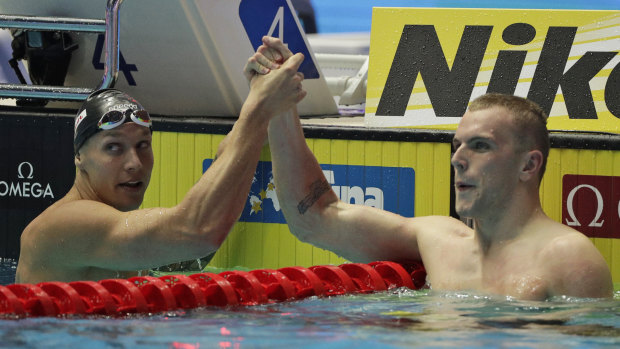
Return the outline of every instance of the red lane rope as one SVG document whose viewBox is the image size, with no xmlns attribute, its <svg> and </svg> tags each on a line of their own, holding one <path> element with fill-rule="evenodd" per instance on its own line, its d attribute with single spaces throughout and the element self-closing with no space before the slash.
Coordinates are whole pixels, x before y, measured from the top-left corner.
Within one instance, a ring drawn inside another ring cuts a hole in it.
<svg viewBox="0 0 620 349">
<path fill-rule="evenodd" d="M 405 265 L 387 261 L 379 261 L 368 264 L 349 263 L 338 266 L 324 265 L 309 267 L 287 267 L 276 270 L 264 269 L 249 271 L 227 271 L 219 274 L 201 273 L 190 275 L 169 275 L 158 277 L 134 277 L 127 279 L 108 279 L 99 281 L 53 282 L 44 282 L 37 284 L 13 284 L 0 287 L 0 316 L 15 318 L 83 314 L 120 315 L 131 313 L 154 313 L 178 309 L 189 309 L 207 306 L 255 305 L 302 299 L 313 296 L 323 297 L 356 293 L 367 293 L 402 287 L 419 290 L 425 283 L 426 272 L 422 264 Z"/>
</svg>

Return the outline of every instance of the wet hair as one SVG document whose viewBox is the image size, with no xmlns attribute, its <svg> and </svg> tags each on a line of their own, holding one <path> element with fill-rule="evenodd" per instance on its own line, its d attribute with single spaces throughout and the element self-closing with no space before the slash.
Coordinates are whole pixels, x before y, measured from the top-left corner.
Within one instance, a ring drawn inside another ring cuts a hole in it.
<svg viewBox="0 0 620 349">
<path fill-rule="evenodd" d="M 123 92 L 115 89 L 102 89 L 91 93 L 84 102 L 75 117 L 74 130 L 74 153 L 78 154 L 79 150 L 88 139 L 101 130 L 98 124 L 103 115 L 112 110 L 120 110 L 124 111 L 128 109 L 137 110 L 144 110 L 142 106 L 137 100 Z"/>
<path fill-rule="evenodd" d="M 477 98 L 469 104 L 469 111 L 477 111 L 497 107 L 502 107 L 509 111 L 516 129 L 515 138 L 519 141 L 515 144 L 522 144 L 522 150 L 540 150 L 543 156 L 543 160 L 539 176 L 539 184 L 546 170 L 547 159 L 549 155 L 550 145 L 547 123 L 548 116 L 539 105 L 532 101 L 524 98 L 511 95 L 496 93 L 488 93 Z"/>
</svg>

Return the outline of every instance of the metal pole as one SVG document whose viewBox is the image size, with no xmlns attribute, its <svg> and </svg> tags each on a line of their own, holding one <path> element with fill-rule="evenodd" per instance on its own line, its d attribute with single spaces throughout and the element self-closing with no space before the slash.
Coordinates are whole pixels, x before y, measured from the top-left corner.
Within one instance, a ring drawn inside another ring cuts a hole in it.
<svg viewBox="0 0 620 349">
<path fill-rule="evenodd" d="M 63 31 L 89 32 L 100 33 L 104 33 L 106 29 L 105 24 L 105 20 L 91 19 L 82 19 L 55 17 L 20 16 L 4 15 L 0 15 L 0 28 L 9 28 L 33 30 L 43 31 L 45 30 L 54 31 L 58 30 Z"/>
<path fill-rule="evenodd" d="M 120 7 L 123 1 L 124 0 L 108 0 L 107 5 L 105 22 L 106 24 L 105 44 L 106 48 L 105 53 L 105 60 L 104 75 L 101 82 L 95 90 L 114 87 L 118 75 L 119 65 L 119 41 L 120 23 L 119 19 Z"/>
<path fill-rule="evenodd" d="M 0 98 L 31 98 L 53 100 L 85 100 L 93 91 L 114 86 L 118 74 L 119 64 L 119 35 L 120 25 L 119 18 L 120 6 L 124 0 L 107 0 L 105 24 L 105 29 L 101 30 L 104 21 L 100 20 L 69 19 L 65 18 L 23 16 L 10 16 L 0 15 L 0 27 L 9 28 L 24 28 L 42 30 L 61 30 L 95 32 L 105 32 L 106 40 L 104 70 L 104 75 L 100 84 L 94 89 L 90 88 L 34 85 L 12 84 L 0 84 Z"/>
</svg>

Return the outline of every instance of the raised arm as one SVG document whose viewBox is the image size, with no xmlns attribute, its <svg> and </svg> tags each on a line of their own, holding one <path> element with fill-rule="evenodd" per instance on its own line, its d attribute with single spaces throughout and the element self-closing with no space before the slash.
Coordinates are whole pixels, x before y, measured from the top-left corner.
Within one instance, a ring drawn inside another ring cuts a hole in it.
<svg viewBox="0 0 620 349">
<path fill-rule="evenodd" d="M 53 216 L 35 223 L 24 232 L 26 241 L 32 232 L 42 232 L 40 239 L 30 239 L 40 254 L 47 250 L 51 262 L 77 268 L 88 266 L 110 269 L 131 270 L 158 266 L 178 261 L 201 257 L 217 249 L 223 241 L 242 212 L 266 135 L 268 122 L 275 115 L 291 108 L 304 97 L 305 93 L 301 88 L 302 76 L 296 72 L 304 56 L 296 55 L 271 74 L 252 77 L 250 93 L 243 106 L 238 120 L 226 139 L 225 146 L 219 150 L 217 159 L 177 206 L 170 208 L 154 208 L 122 212 L 100 202 L 87 200 L 78 200 L 59 205 L 53 211 Z"/>
<path fill-rule="evenodd" d="M 271 121 L 269 127 L 269 142 L 271 151 L 274 177 L 279 202 L 291 231 L 301 240 L 332 251 L 352 261 L 368 261 L 380 259 L 405 260 L 420 260 L 415 233 L 416 224 L 411 220 L 382 210 L 341 202 L 331 189 L 316 159 L 306 144 L 299 118 L 295 106 Z M 280 65 L 293 55 L 279 39 L 264 36 L 263 44 L 251 58 L 246 66 L 246 76 L 250 77 L 256 74 L 269 74 L 278 70 Z"/>
<path fill-rule="evenodd" d="M 392 213 L 370 207 L 350 204 L 340 201 L 327 181 L 315 157 L 307 146 L 297 113 L 294 109 L 270 121 L 269 129 L 269 141 L 272 159 L 274 178 L 279 202 L 291 232 L 302 241 L 330 250 L 351 261 L 362 262 L 377 260 L 416 261 L 421 259 L 417 246 L 416 231 L 416 222 Z"/>
</svg>

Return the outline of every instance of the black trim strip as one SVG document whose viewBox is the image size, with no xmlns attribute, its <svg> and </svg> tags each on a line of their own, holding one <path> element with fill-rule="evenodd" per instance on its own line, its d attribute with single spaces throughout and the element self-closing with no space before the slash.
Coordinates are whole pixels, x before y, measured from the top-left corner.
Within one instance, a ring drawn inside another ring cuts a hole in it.
<svg viewBox="0 0 620 349">
<path fill-rule="evenodd" d="M 400 128 L 371 128 L 356 126 L 304 125 L 304 133 L 307 138 L 383 141 L 411 142 L 451 143 L 455 131 Z M 226 134 L 232 129 L 236 118 L 180 118 L 160 117 L 153 116 L 153 131 L 189 133 L 220 134 Z M 620 150 L 620 134 L 571 131 L 554 131 L 550 133 L 551 147 L 563 149 L 616 150 Z M 73 118 L 75 114 L 74 110 L 54 109 L 44 112 L 40 110 L 30 110 L 22 108 L 6 107 L 0 109 L 0 123 L 14 123 L 35 124 L 42 121 L 57 122 L 73 124 Z"/>
<path fill-rule="evenodd" d="M 564 133 L 551 133 L 550 138 L 551 148 L 572 149 L 603 150 L 620 150 L 620 134 L 598 134 L 573 132 L 569 133 L 562 132 Z"/>
</svg>

